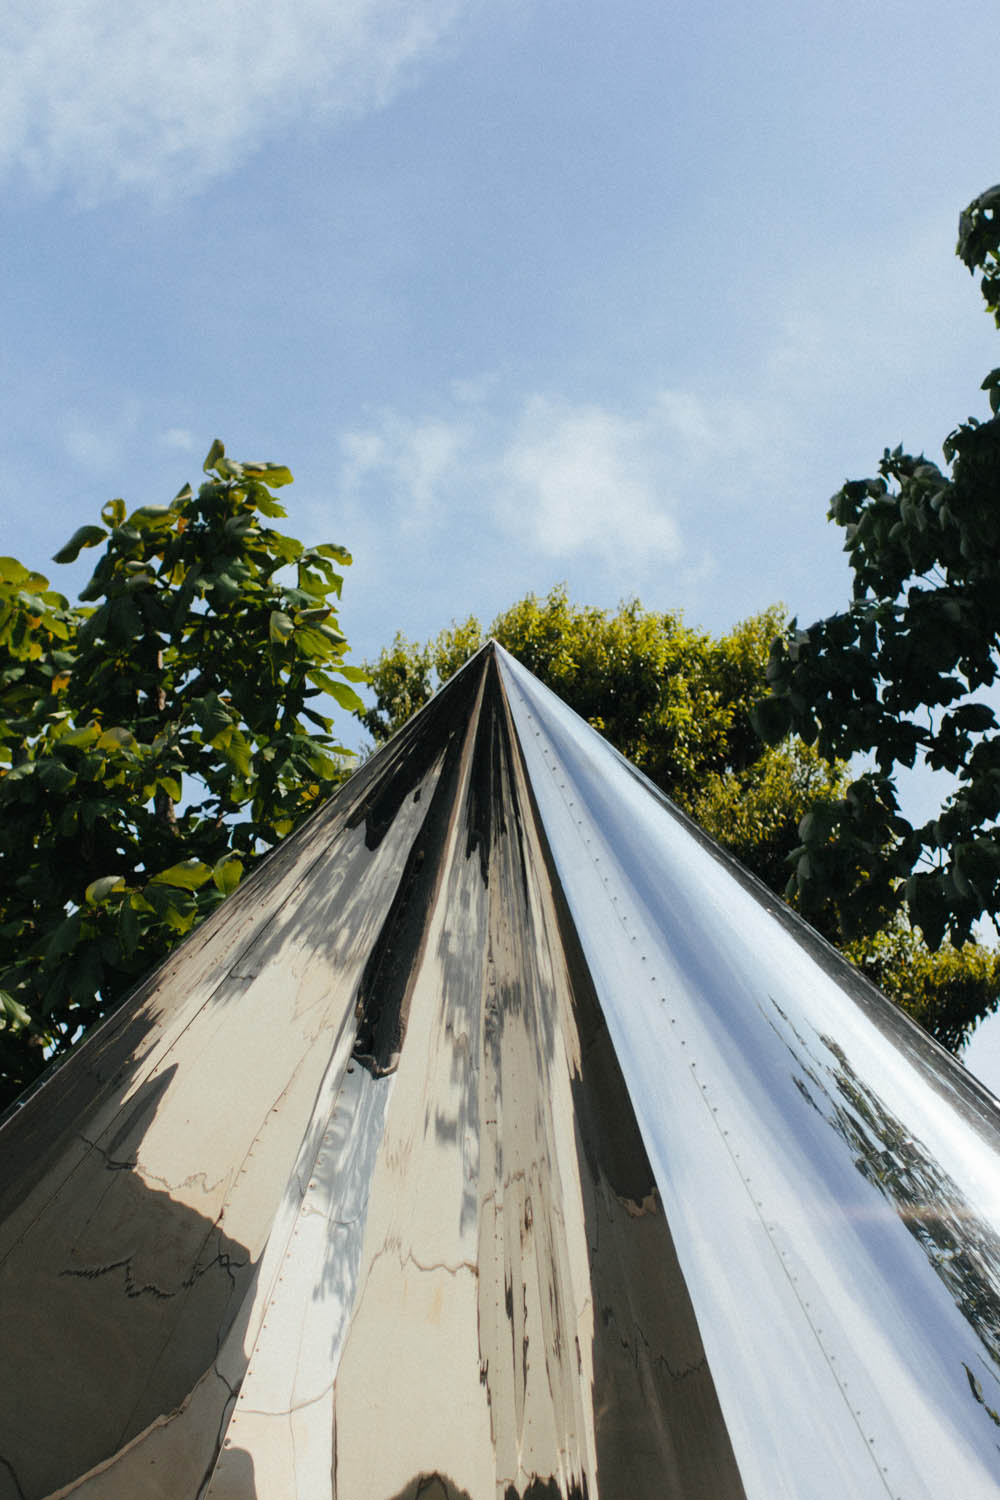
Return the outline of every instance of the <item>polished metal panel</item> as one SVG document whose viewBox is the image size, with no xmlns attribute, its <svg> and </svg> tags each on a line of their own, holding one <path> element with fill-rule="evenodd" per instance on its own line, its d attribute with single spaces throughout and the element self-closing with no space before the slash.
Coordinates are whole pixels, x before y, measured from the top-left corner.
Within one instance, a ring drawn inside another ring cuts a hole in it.
<svg viewBox="0 0 1000 1500">
<path fill-rule="evenodd" d="M 762 1497 L 991 1495 L 1000 1491 L 1000 1142 L 996 1101 L 961 1067 L 694 828 L 622 758 L 512 659 L 504 655 L 501 669 L 556 872 L 573 916 L 651 1161 L 747 1492 Z"/>
<path fill-rule="evenodd" d="M 153 1500 L 595 1500 L 804 1500 L 992 1496 L 1000 1487 L 1000 1118 L 991 1096 L 706 839 L 610 747 L 493 643 L 293 837 L 0 1130 L 0 1335 L 6 1382 L 0 1413 L 0 1500 Z"/>
</svg>

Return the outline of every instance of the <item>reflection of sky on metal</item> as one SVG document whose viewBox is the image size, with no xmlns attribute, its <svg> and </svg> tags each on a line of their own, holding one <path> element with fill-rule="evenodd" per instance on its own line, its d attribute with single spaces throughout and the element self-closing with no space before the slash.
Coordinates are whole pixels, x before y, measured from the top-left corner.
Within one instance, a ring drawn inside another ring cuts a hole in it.
<svg viewBox="0 0 1000 1500">
<path fill-rule="evenodd" d="M 642 777 L 503 651 L 490 646 L 258 872 L 6 1126 L 0 1139 L 0 1325 L 9 1392 L 0 1410 L 0 1500 L 48 1497 L 363 1500 L 578 1500 L 617 1496 L 781 1500 L 993 1494 L 1000 1476 L 1000 1185 L 997 1106 L 981 1087 L 680 816 Z"/>
<path fill-rule="evenodd" d="M 962 1060 L 966 1067 L 1000 1098 L 1000 1013 L 988 1017 L 978 1025 L 970 1040 L 962 1052 Z"/>
</svg>

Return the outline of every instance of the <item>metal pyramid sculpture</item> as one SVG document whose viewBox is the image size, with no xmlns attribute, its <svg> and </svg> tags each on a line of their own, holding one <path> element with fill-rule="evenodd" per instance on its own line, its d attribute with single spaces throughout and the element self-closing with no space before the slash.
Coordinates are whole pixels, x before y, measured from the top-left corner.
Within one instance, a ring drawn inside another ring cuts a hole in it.
<svg viewBox="0 0 1000 1500">
<path fill-rule="evenodd" d="M 0 1500 L 335 1500 L 984 1500 L 1000 1491 L 1000 1115 L 991 1095 L 700 833 L 607 744 L 492 643 L 255 874 L 0 1131 Z"/>
</svg>

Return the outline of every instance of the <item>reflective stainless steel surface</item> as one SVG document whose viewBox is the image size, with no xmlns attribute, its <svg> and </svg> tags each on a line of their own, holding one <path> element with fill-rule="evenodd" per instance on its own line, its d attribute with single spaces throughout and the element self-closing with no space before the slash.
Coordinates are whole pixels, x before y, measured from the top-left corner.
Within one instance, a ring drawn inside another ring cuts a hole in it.
<svg viewBox="0 0 1000 1500">
<path fill-rule="evenodd" d="M 992 1097 L 705 839 L 599 737 L 492 644 L 295 836 L 0 1130 L 0 1328 L 6 1380 L 0 1411 L 0 1500 L 64 1496 L 233 1500 L 595 1500 L 803 1500 L 993 1496 L 1000 1491 L 1000 1117 Z"/>
</svg>

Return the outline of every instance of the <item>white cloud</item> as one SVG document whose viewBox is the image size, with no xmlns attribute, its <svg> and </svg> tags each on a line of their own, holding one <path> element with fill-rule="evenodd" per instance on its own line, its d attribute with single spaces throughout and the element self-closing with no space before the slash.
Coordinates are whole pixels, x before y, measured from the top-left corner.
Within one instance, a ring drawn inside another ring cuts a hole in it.
<svg viewBox="0 0 1000 1500">
<path fill-rule="evenodd" d="M 130 0 L 11 0 L 0 19 L 0 70 L 5 81 L 0 101 L 0 168 L 21 168 L 43 188 L 70 185 L 85 201 L 96 202 L 136 188 L 157 199 L 192 190 L 239 161 L 266 135 L 298 119 L 352 115 L 385 105 L 406 81 L 415 66 L 435 52 L 470 0 L 269 0 L 163 0 L 153 7 Z"/>
<path fill-rule="evenodd" d="M 161 445 L 170 449 L 183 452 L 192 452 L 196 449 L 194 436 L 189 429 L 173 427 L 168 429 L 161 434 L 160 439 Z"/>
<path fill-rule="evenodd" d="M 120 473 L 130 444 L 140 426 L 141 409 L 137 400 L 130 398 L 123 403 L 118 411 L 104 412 L 99 416 L 73 411 L 67 412 L 61 421 L 59 429 L 64 451 L 81 471 L 96 478 L 103 479 Z"/>
<path fill-rule="evenodd" d="M 412 422 L 390 412 L 383 414 L 377 427 L 350 431 L 341 436 L 342 465 L 341 490 L 351 496 L 362 496 L 371 485 L 382 503 L 387 500 L 395 507 L 397 528 L 406 533 L 425 528 L 435 520 L 460 469 L 463 450 L 470 435 L 462 423 L 435 418 Z"/>
<path fill-rule="evenodd" d="M 483 399 L 470 403 L 464 390 L 444 396 L 432 416 L 410 417 L 385 410 L 367 425 L 341 434 L 340 493 L 360 526 L 375 521 L 401 536 L 436 534 L 447 547 L 449 533 L 476 518 L 477 535 L 491 534 L 506 551 L 516 537 L 519 556 L 570 564 L 589 563 L 629 587 L 640 586 L 646 569 L 655 576 L 666 563 L 679 563 L 700 578 L 715 568 L 709 544 L 713 533 L 708 504 L 723 506 L 742 494 L 749 475 L 765 471 L 769 429 L 749 403 L 709 400 L 691 392 L 661 390 L 626 408 L 538 393 L 514 401 L 485 381 Z"/>
<path fill-rule="evenodd" d="M 630 418 L 596 405 L 576 406 L 537 396 L 528 402 L 517 429 L 497 462 L 499 511 L 511 530 L 528 533 L 537 549 L 552 557 L 563 557 L 589 549 L 631 552 L 664 559 L 676 558 L 681 549 L 680 537 L 660 475 L 660 435 L 652 417 Z"/>
</svg>

